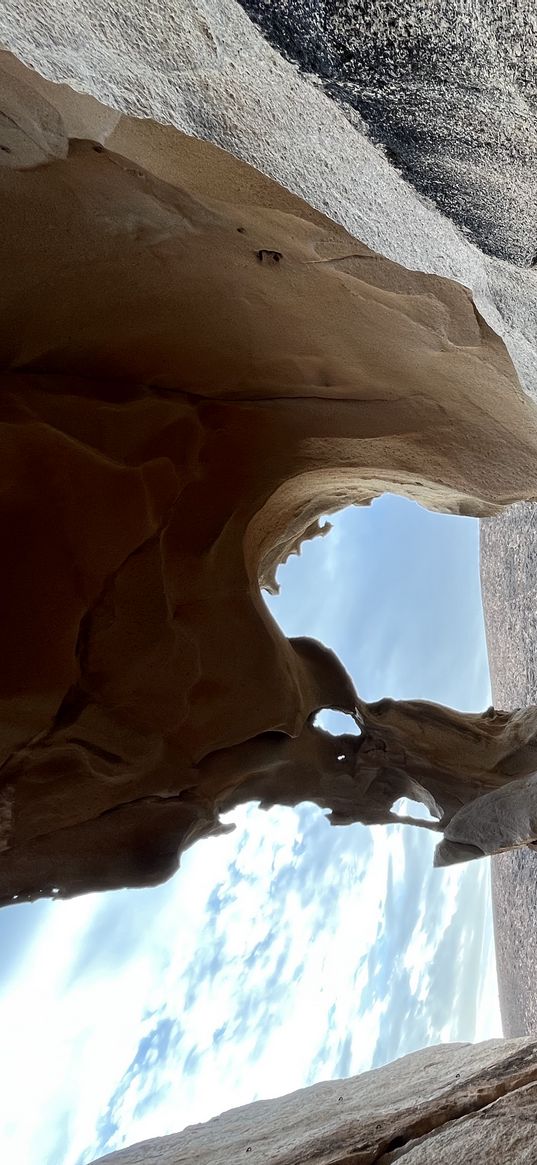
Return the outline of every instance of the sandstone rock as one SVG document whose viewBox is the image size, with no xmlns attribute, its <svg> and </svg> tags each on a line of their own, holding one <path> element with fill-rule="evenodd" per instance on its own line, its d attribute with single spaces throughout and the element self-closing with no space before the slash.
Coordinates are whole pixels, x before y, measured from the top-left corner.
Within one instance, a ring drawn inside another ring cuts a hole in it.
<svg viewBox="0 0 537 1165">
<path fill-rule="evenodd" d="M 366 709 L 333 653 L 307 640 L 286 641 L 263 606 L 258 583 L 273 585 L 276 565 L 318 531 L 317 516 L 351 502 L 364 504 L 388 488 L 453 513 L 489 514 L 520 497 L 537 497 L 537 419 L 503 344 L 479 316 L 466 289 L 451 281 L 406 270 L 379 255 L 296 196 L 214 146 L 186 138 L 176 130 L 115 115 L 97 102 L 51 84 L 7 57 L 2 81 L 18 136 L 16 164 L 3 166 L 0 184 L 3 212 L 1 314 L 2 531 L 10 562 L 1 584 L 5 628 L 1 676 L 2 754 L 0 900 L 159 881 L 173 871 L 185 846 L 219 828 L 219 811 L 249 797 L 317 800 L 335 811 L 334 820 L 389 820 L 401 782 L 438 807 L 441 829 L 451 821 L 449 859 L 477 852 L 465 825 L 460 838 L 453 815 L 469 801 L 527 773 L 533 750 L 532 720 L 522 720 L 469 720 L 422 705 Z M 327 740 L 311 719 L 324 706 L 357 713 L 363 730 L 359 744 Z M 478 739 L 483 778 L 470 757 Z M 36 141 L 42 151 L 41 165 L 29 165 Z M 451 796 L 455 764 L 465 777 Z M 425 720 L 432 736 L 416 749 Z"/>
<path fill-rule="evenodd" d="M 484 251 L 526 266 L 534 262 L 537 225 L 535 202 L 537 20 L 532 2 L 518 0 L 507 6 L 488 0 L 470 6 L 463 0 L 443 0 L 442 5 L 425 0 L 376 0 L 368 5 L 356 0 L 337 3 L 327 0 L 239 0 L 270 42 L 316 81 L 349 118 L 362 117 L 372 139 L 383 146 L 390 160 L 420 192 L 438 204 Z"/>
<path fill-rule="evenodd" d="M 471 10 L 459 0 L 450 0 L 449 8 L 406 0 L 393 22 L 393 0 L 335 6 L 331 24 L 351 21 L 359 36 L 353 36 L 349 68 L 356 60 L 358 38 L 362 58 L 375 62 L 376 46 L 385 38 L 394 86 L 368 86 L 368 96 L 382 108 L 380 140 L 401 154 L 395 167 L 367 135 L 362 117 L 351 105 L 361 90 L 354 85 L 351 97 L 345 84 L 325 92 L 315 73 L 306 75 L 271 47 L 245 10 L 253 11 L 255 0 L 183 0 L 180 11 L 168 0 L 155 7 L 140 0 L 124 14 L 106 0 L 96 0 L 90 7 L 39 0 L 0 0 L 0 42 L 45 77 L 94 97 L 111 109 L 135 118 L 150 118 L 219 145 L 271 177 L 340 224 L 369 247 L 407 267 L 454 278 L 472 290 L 477 309 L 504 340 L 527 391 L 537 392 L 537 283 L 533 270 L 514 270 L 507 263 L 482 254 L 435 206 L 418 194 L 397 169 L 403 161 L 405 172 L 419 186 L 425 173 L 436 174 L 444 212 L 462 221 L 479 199 L 486 206 L 479 243 L 527 264 L 534 250 L 534 81 L 531 62 L 535 35 L 533 8 L 523 0 L 500 13 L 492 2 Z M 300 6 L 309 20 L 322 11 L 322 0 L 306 4 L 294 0 L 291 24 L 302 29 L 295 16 Z M 418 47 L 419 65 L 409 71 L 408 55 Z M 263 7 L 266 14 L 290 2 L 277 0 Z M 400 153 L 406 125 L 406 154 Z"/>
<path fill-rule="evenodd" d="M 102 1165 L 230 1165 L 243 1160 L 262 1165 L 384 1165 L 401 1160 L 407 1165 L 459 1165 L 461 1158 L 470 1165 L 481 1165 L 485 1161 L 511 1162 L 515 1165 L 530 1165 L 537 1151 L 537 1127 L 533 1118 L 537 1087 L 537 1044 L 524 1040 L 492 1040 L 480 1045 L 443 1045 L 416 1052 L 387 1066 L 350 1079 L 322 1083 L 278 1099 L 262 1101 L 227 1112 L 203 1125 L 192 1126 L 177 1134 L 140 1143 L 101 1158 Z"/>
</svg>

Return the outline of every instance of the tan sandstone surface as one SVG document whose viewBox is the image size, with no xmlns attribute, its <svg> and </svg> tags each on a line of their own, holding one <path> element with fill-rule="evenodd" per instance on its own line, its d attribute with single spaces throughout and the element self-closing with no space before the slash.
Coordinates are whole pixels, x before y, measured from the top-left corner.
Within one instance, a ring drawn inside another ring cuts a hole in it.
<svg viewBox="0 0 537 1165">
<path fill-rule="evenodd" d="M 459 1044 L 443 1045 L 416 1052 L 386 1066 L 349 1079 L 325 1082 L 275 1100 L 264 1100 L 225 1113 L 202 1125 L 192 1126 L 177 1134 L 143 1142 L 101 1158 L 102 1165 L 209 1165 L 234 1165 L 241 1160 L 253 1165 L 369 1165 L 387 1165 L 402 1160 L 405 1165 L 459 1165 L 462 1159 L 468 1165 L 482 1165 L 486 1161 L 532 1165 L 537 1151 L 537 1125 L 534 1116 L 537 1093 L 537 1044 L 523 1040 L 493 1040 L 477 1045 Z"/>
<path fill-rule="evenodd" d="M 466 289 L 450 281 L 405 270 L 379 256 L 271 181 L 206 143 L 197 143 L 170 129 L 127 120 L 83 97 L 43 81 L 7 56 L 2 81 L 6 121 L 0 185 L 5 230 L 1 238 L 2 530 L 10 561 L 1 583 L 5 630 L 1 678 L 2 752 L 0 900 L 158 882 L 175 870 L 184 846 L 219 828 L 219 810 L 252 798 L 294 803 L 306 797 L 334 810 L 334 820 L 387 820 L 402 787 L 430 804 L 448 833 L 441 860 L 455 860 L 521 841 L 537 826 L 527 783 L 512 832 L 481 839 L 471 801 L 484 794 L 495 799 L 504 783 L 532 772 L 535 726 L 531 718 L 463 717 L 422 705 L 360 705 L 352 683 L 333 654 L 311 640 L 286 640 L 260 600 L 259 581 L 272 585 L 277 564 L 318 530 L 317 515 L 392 490 L 453 513 L 489 514 L 520 497 L 537 497 L 537 420 L 503 344 L 479 316 Z M 324 706 L 356 713 L 363 736 L 333 740 L 312 725 L 312 717 Z M 451 819 L 463 808 L 460 831 Z"/>
</svg>

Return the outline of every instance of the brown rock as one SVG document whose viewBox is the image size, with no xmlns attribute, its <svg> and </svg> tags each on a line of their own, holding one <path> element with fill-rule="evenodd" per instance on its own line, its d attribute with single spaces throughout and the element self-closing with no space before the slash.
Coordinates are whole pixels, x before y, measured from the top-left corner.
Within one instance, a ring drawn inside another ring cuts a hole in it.
<svg viewBox="0 0 537 1165">
<path fill-rule="evenodd" d="M 313 798 L 335 810 L 336 819 L 387 820 L 402 783 L 436 805 L 445 826 L 466 803 L 528 773 L 534 742 L 531 720 L 469 719 L 419 705 L 360 707 L 351 682 L 332 653 L 311 641 L 286 641 L 260 600 L 259 581 L 273 586 L 276 565 L 317 531 L 317 515 L 393 490 L 454 513 L 490 514 L 520 497 L 537 497 L 537 421 L 504 346 L 476 312 L 467 290 L 446 280 L 407 271 L 384 259 L 274 183 L 210 145 L 190 140 L 172 129 L 136 123 L 41 80 L 8 57 L 2 79 L 19 145 L 0 176 L 3 217 L 0 349 L 2 458 L 1 529 L 8 562 L 0 584 L 5 627 L 0 682 L 2 780 L 0 824 L 0 901 L 156 882 L 172 873 L 185 846 L 219 828 L 219 810 L 248 797 Z M 310 721 L 323 706 L 356 712 L 364 731 L 359 743 L 327 739 Z M 476 852 L 473 836 L 451 824 L 449 859 Z M 452 796 L 453 756 L 473 773 Z M 478 779 L 471 756 L 478 739 Z M 508 844 L 519 844 L 520 820 Z"/>
</svg>

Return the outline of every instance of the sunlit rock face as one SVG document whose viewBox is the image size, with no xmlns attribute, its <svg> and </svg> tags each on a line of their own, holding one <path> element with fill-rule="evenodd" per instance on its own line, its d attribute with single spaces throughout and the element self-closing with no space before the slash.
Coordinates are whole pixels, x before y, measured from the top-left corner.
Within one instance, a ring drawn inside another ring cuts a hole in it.
<svg viewBox="0 0 537 1165">
<path fill-rule="evenodd" d="M 2 526 L 7 566 L 0 581 L 4 626 L 1 683 L 0 900 L 158 882 L 174 871 L 183 848 L 219 828 L 219 811 L 248 797 L 319 800 L 345 819 L 369 820 L 368 784 L 381 772 L 382 819 L 390 820 L 390 798 L 405 760 L 399 741 L 389 764 L 371 761 L 369 745 L 383 753 L 363 705 L 361 745 L 329 744 L 311 719 L 323 706 L 354 712 L 359 704 L 351 681 L 331 652 L 308 640 L 286 641 L 261 602 L 259 582 L 273 585 L 276 566 L 317 530 L 318 514 L 370 499 L 389 489 L 453 513 L 489 514 L 516 499 L 537 497 L 537 422 L 506 349 L 475 308 L 468 290 L 447 279 L 404 270 L 265 176 L 216 147 L 152 122 L 139 122 L 64 87 L 52 85 L 4 53 L 0 192 L 3 211 L 0 358 L 2 369 Z M 479 795 L 528 772 L 528 753 L 520 766 L 500 767 L 507 756 L 519 759 L 519 737 L 509 724 L 486 765 L 501 778 L 476 782 Z M 445 805 L 431 786 L 442 759 L 428 757 L 422 774 L 425 799 L 434 797 L 443 827 L 466 799 Z M 49 46 L 49 71 L 57 73 L 61 37 Z M 37 8 L 31 8 L 22 35 L 28 36 Z M 48 51 L 36 38 L 36 56 Z"/>
<path fill-rule="evenodd" d="M 492 1 L 471 7 L 459 0 L 438 4 L 388 0 L 326 4 L 324 0 L 279 0 L 263 5 L 253 0 L 182 0 L 180 15 L 172 0 L 161 0 L 157 8 L 143 0 L 130 4 L 127 16 L 108 0 L 69 6 L 49 0 L 0 0 L 0 41 L 41 75 L 93 96 L 108 107 L 92 131 L 100 141 L 120 114 L 149 118 L 217 144 L 302 197 L 370 247 L 409 268 L 452 277 L 472 290 L 478 310 L 506 343 L 526 390 L 536 392 L 537 279 L 530 265 L 535 252 L 535 20 L 531 4 L 521 2 L 500 10 Z M 61 110 L 68 108 L 71 136 L 85 136 L 84 122 L 73 113 L 73 94 L 68 91 Z M 152 155 L 161 177 L 174 170 L 173 151 Z M 517 271 L 494 255 L 522 264 Z M 331 56 L 327 74 L 320 49 Z"/>
<path fill-rule="evenodd" d="M 525 1040 L 493 1041 L 475 1045 L 455 1044 L 423 1049 L 386 1066 L 357 1077 L 323 1083 L 274 1100 L 261 1101 L 223 1114 L 205 1124 L 193 1126 L 178 1134 L 143 1142 L 100 1159 L 103 1165 L 231 1165 L 244 1160 L 271 1165 L 367 1165 L 388 1165 L 402 1158 L 407 1165 L 429 1165 L 432 1160 L 447 1165 L 460 1165 L 460 1160 L 476 1165 L 486 1160 L 524 1162 L 533 1160 L 537 1149 L 537 1127 L 533 1116 L 537 1091 L 537 1044 Z"/>
</svg>

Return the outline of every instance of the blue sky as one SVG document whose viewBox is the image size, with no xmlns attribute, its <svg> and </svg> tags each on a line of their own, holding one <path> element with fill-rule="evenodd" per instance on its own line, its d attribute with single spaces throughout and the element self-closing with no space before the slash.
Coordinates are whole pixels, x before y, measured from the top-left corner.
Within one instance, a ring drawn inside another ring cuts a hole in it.
<svg viewBox="0 0 537 1165">
<path fill-rule="evenodd" d="M 495 975 L 488 862 L 442 870 L 432 869 L 433 837 L 408 827 L 330 827 L 318 809 L 304 804 L 295 810 L 276 808 L 266 813 L 248 805 L 227 816 L 237 824 L 233 833 L 198 844 L 185 857 L 179 874 L 164 887 L 7 908 L 0 912 L 0 1069 L 3 1085 L 0 1158 L 30 1165 L 82 1165 L 124 1144 L 172 1131 L 258 1097 L 277 1095 L 321 1079 L 355 1073 L 441 1039 L 470 1040 L 501 1034 Z M 490 697 L 478 572 L 478 529 L 476 521 L 431 514 L 402 499 L 385 497 L 368 508 L 351 508 L 334 517 L 331 535 L 305 545 L 280 571 L 281 594 L 267 601 L 288 635 L 314 635 L 338 652 L 366 700 L 383 696 L 429 698 L 471 711 L 487 707 Z"/>
</svg>

